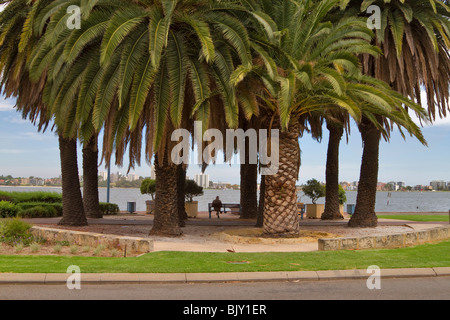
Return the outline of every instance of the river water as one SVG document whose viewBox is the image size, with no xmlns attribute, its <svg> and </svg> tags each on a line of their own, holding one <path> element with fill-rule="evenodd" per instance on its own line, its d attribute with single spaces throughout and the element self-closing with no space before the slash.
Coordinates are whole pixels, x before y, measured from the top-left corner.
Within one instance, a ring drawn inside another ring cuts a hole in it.
<svg viewBox="0 0 450 320">
<path fill-rule="evenodd" d="M 388 192 L 377 192 L 376 211 L 379 212 L 448 212 L 450 209 L 450 192 L 392 192 L 390 197 L 388 197 Z M 142 195 L 139 189 L 117 188 L 110 188 L 110 202 L 118 204 L 121 210 L 127 210 L 127 202 L 136 202 L 136 211 L 146 211 L 145 201 L 150 199 L 150 195 Z M 208 211 L 208 203 L 212 202 L 218 195 L 223 203 L 239 203 L 240 195 L 240 190 L 220 190 L 206 189 L 203 196 L 194 198 L 199 204 L 199 211 Z M 61 193 L 61 187 L 16 187 L 0 186 L 0 190 L 9 191 L 47 191 Z M 355 204 L 356 200 L 357 192 L 347 191 L 347 204 Z M 99 196 L 101 202 L 106 202 L 107 196 L 107 188 L 99 188 Z M 311 203 L 309 198 L 299 193 L 299 199 L 305 203 Z M 316 203 L 324 203 L 324 198 L 320 198 Z"/>
</svg>

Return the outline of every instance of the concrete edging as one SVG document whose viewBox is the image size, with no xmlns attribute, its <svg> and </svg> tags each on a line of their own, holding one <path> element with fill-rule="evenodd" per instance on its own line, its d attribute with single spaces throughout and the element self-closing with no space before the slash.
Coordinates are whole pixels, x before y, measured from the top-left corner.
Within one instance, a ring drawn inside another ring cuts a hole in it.
<svg viewBox="0 0 450 320">
<path fill-rule="evenodd" d="M 109 248 L 115 248 L 123 250 L 126 248 L 127 251 L 135 253 L 145 253 L 152 252 L 154 248 L 153 240 L 144 238 L 112 235 L 96 233 L 57 229 L 33 226 L 30 231 L 34 236 L 46 239 L 52 241 L 67 241 L 70 243 L 81 245 L 97 246 L 101 244 Z"/>
<path fill-rule="evenodd" d="M 401 233 L 379 236 L 347 237 L 337 238 L 322 238 L 318 240 L 319 251 L 350 250 L 375 249 L 380 249 L 397 248 L 413 246 L 431 242 L 445 240 L 450 238 L 450 226 L 443 226 L 441 227 L 436 227 L 424 230 Z"/>
<path fill-rule="evenodd" d="M 120 273 L 116 274 L 112 273 L 80 273 L 81 284 L 131 283 L 134 284 L 169 283 L 191 283 L 232 282 L 281 281 L 317 281 L 359 279 L 367 279 L 373 274 L 364 269 L 358 269 L 356 270 L 339 270 L 305 271 L 267 272 L 241 272 L 219 273 Z M 19 274 L 21 273 L 0 273 L 0 284 L 64 284 L 74 274 L 54 273 Z M 383 278 L 430 277 L 450 276 L 450 267 L 439 267 L 435 268 L 380 269 L 380 275 Z"/>
</svg>

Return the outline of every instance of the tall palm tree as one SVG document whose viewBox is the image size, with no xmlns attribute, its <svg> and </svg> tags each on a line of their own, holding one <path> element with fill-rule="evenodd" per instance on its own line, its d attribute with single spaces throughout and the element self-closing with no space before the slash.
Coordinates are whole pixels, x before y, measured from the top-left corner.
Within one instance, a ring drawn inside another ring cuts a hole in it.
<svg viewBox="0 0 450 320">
<path fill-rule="evenodd" d="M 450 35 L 449 8 L 446 1 L 432 0 L 391 1 L 385 0 L 373 1 L 350 1 L 349 8 L 354 10 L 352 14 L 366 11 L 369 5 L 377 5 L 381 10 L 381 28 L 375 31 L 374 43 L 382 49 L 383 55 L 377 58 L 365 55 L 361 57 L 364 73 L 386 82 L 395 90 L 421 104 L 421 98 L 425 92 L 428 113 L 432 122 L 437 116 L 444 117 L 449 109 L 449 77 L 450 73 L 449 40 Z M 377 225 L 377 220 L 375 210 L 377 180 L 378 180 L 380 132 L 369 119 L 364 117 L 359 127 L 364 146 L 355 212 L 350 221 L 348 226 L 357 227 L 373 227 Z M 391 125 L 383 118 L 378 116 L 377 123 Z"/>
<path fill-rule="evenodd" d="M 0 33 L 1 41 L 0 50 L 1 54 L 0 61 L 2 77 L 2 92 L 8 96 L 16 97 L 16 109 L 21 112 L 24 118 L 28 118 L 37 126 L 39 131 L 46 130 L 51 120 L 48 108 L 43 101 L 42 96 L 46 75 L 42 74 L 36 81 L 32 81 L 27 66 L 32 51 L 39 39 L 33 35 L 31 24 L 31 18 L 34 14 L 34 10 L 28 1 L 17 0 L 3 1 L 0 3 L 5 6 L 0 15 Z M 63 210 L 64 214 L 61 224 L 87 225 L 84 212 L 78 176 L 76 141 L 62 137 L 58 129 L 62 174 L 63 180 Z"/>
<path fill-rule="evenodd" d="M 104 129 L 103 154 L 107 162 L 115 150 L 116 163 L 120 164 L 128 147 L 130 156 L 130 165 L 137 163 L 141 155 L 142 139 L 145 135 L 146 158 L 148 162 L 156 153 L 158 186 L 155 221 L 152 233 L 177 235 L 181 233 L 178 227 L 176 196 L 176 189 L 168 186 L 167 181 L 176 181 L 176 165 L 171 161 L 170 152 L 172 144 L 170 140 L 172 131 L 178 128 L 189 128 L 193 119 L 202 121 L 206 130 L 209 123 L 217 122 L 232 128 L 237 126 L 239 110 L 235 91 L 228 81 L 237 63 L 247 67 L 251 62 L 247 34 L 243 25 L 225 9 L 236 6 L 230 1 L 141 1 L 129 2 L 100 0 L 82 8 L 84 19 L 80 30 L 68 31 L 60 26 L 67 16 L 65 11 L 67 3 L 54 1 L 40 13 L 40 17 L 51 17 L 48 26 L 38 24 L 36 28 L 46 34 L 48 42 L 42 41 L 31 64 L 31 69 L 36 78 L 45 71 L 49 74 L 44 97 L 54 109 L 56 120 L 63 126 L 65 135 L 74 136 L 81 127 L 82 140 L 87 141 Z"/>
<path fill-rule="evenodd" d="M 365 52 L 373 52 L 373 47 L 366 45 L 370 35 L 360 22 L 353 19 L 334 25 L 325 20 L 326 13 L 337 5 L 337 1 L 323 1 L 313 4 L 309 1 L 254 1 L 248 2 L 250 14 L 256 21 L 266 21 L 261 29 L 259 22 L 249 26 L 253 42 L 252 49 L 259 58 L 261 69 L 254 72 L 261 78 L 269 95 L 264 100 L 267 121 L 264 126 L 274 129 L 281 129 L 278 148 L 280 161 L 277 173 L 265 177 L 264 232 L 271 235 L 287 236 L 299 234 L 299 227 L 296 204 L 297 198 L 295 184 L 298 178 L 300 163 L 300 150 L 298 140 L 303 127 L 299 118 L 317 108 L 327 100 L 347 109 L 357 118 L 359 113 L 357 106 L 348 102 L 343 94 L 345 83 L 341 73 L 351 69 L 357 69 L 353 52 L 358 47 Z M 353 29 L 348 28 L 352 25 Z M 351 42 L 350 37 L 354 38 Z"/>
<path fill-rule="evenodd" d="M 344 130 L 349 121 L 348 116 L 346 117 L 345 113 L 339 113 L 332 119 L 328 118 L 326 121 L 327 128 L 329 133 L 329 139 L 327 151 L 326 174 L 325 210 L 321 217 L 322 220 L 329 220 L 344 219 L 340 212 L 339 191 L 339 148 L 341 140 L 344 134 Z"/>
<path fill-rule="evenodd" d="M 337 8 L 340 1 L 324 0 L 314 4 L 310 1 L 245 1 L 250 8 L 250 15 L 259 22 L 265 21 L 262 29 L 258 23 L 250 24 L 252 47 L 259 60 L 260 69 L 241 70 L 240 79 L 256 74 L 264 84 L 267 95 L 262 98 L 263 102 L 261 114 L 270 119 L 266 124 L 270 128 L 280 128 L 279 149 L 280 160 L 277 174 L 265 176 L 266 197 L 264 204 L 264 232 L 270 235 L 281 236 L 298 235 L 299 229 L 296 202 L 297 198 L 295 184 L 298 177 L 300 162 L 299 136 L 305 128 L 305 124 L 313 113 L 328 108 L 339 108 L 346 111 L 358 124 L 364 116 L 374 121 L 373 114 L 379 113 L 383 115 L 392 114 L 391 118 L 411 133 L 423 140 L 419 128 L 413 124 L 406 111 L 398 108 L 405 103 L 420 114 L 423 109 L 391 90 L 385 83 L 360 75 L 360 65 L 356 54 L 378 55 L 379 50 L 370 44 L 372 33 L 366 26 L 366 22 L 353 17 L 342 19 L 336 22 L 329 21 L 329 12 Z"/>
</svg>

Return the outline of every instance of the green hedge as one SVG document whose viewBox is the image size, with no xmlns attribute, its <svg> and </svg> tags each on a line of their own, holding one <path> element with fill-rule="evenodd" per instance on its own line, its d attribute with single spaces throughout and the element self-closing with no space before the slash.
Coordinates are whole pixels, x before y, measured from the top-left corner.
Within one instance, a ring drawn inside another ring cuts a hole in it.
<svg viewBox="0 0 450 320">
<path fill-rule="evenodd" d="M 26 202 L 17 204 L 19 210 L 19 214 L 22 211 L 26 211 L 33 208 L 38 207 L 36 206 L 42 207 L 48 211 L 51 212 L 55 211 L 54 217 L 58 217 L 63 215 L 63 208 L 62 203 L 55 203 L 35 202 Z"/>
<path fill-rule="evenodd" d="M 22 210 L 17 213 L 17 217 L 22 218 L 51 218 L 59 216 L 57 211 L 54 207 L 50 206 L 42 206 L 38 205 L 24 210 Z"/>
<path fill-rule="evenodd" d="M 33 192 L 12 192 L 0 191 L 0 218 L 16 217 L 31 218 L 59 217 L 63 215 L 62 194 L 51 192 L 43 192 L 39 191 Z M 119 214 L 120 210 L 117 204 L 100 202 L 100 208 L 104 216 L 105 215 L 114 215 Z"/>
<path fill-rule="evenodd" d="M 6 201 L 0 201 L 0 218 L 6 218 L 15 217 L 19 209 L 17 207 L 14 203 Z"/>
<path fill-rule="evenodd" d="M 14 192 L 0 191 L 0 197 L 5 197 L 5 199 L 16 204 L 26 202 L 35 202 L 56 203 L 62 203 L 62 194 L 54 192 L 35 191 L 31 192 Z"/>
</svg>

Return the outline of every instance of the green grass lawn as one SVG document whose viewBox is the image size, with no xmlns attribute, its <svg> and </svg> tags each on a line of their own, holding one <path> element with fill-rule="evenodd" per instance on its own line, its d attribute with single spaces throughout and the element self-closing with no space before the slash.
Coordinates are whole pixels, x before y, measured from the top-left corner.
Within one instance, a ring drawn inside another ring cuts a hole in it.
<svg viewBox="0 0 450 320">
<path fill-rule="evenodd" d="M 405 220 L 414 221 L 439 221 L 437 222 L 445 221 L 449 221 L 449 216 L 447 215 L 378 215 L 377 214 L 378 218 L 387 219 Z"/>
<path fill-rule="evenodd" d="M 86 257 L 66 256 L 22 256 L 18 255 L 0 256 L 0 272 L 29 273 L 65 273 L 69 265 L 78 265 L 83 273 L 184 273 L 207 272 L 244 272 L 267 271 L 333 270 L 356 269 L 364 269 L 371 265 L 377 265 L 381 268 L 439 267 L 450 266 L 450 241 L 439 242 L 406 248 L 352 251 L 324 251 L 293 253 L 208 253 L 186 252 L 154 252 L 139 257 L 119 258 Z M 239 264 L 233 264 L 229 262 L 245 262 L 249 263 Z"/>
</svg>

